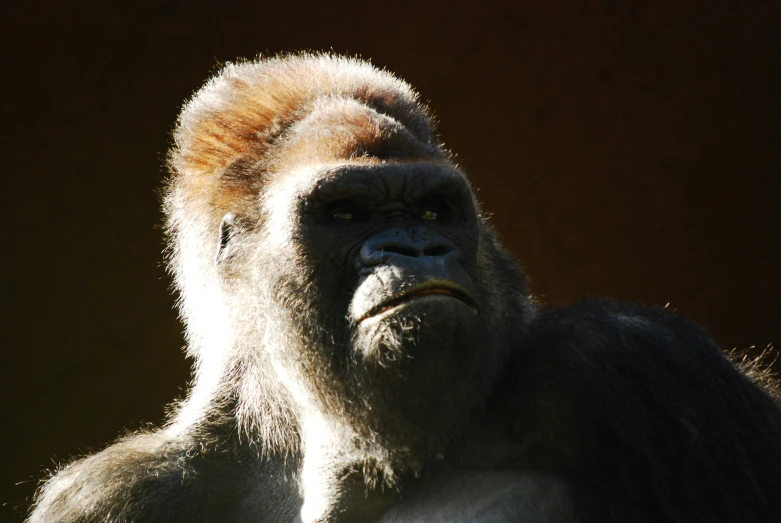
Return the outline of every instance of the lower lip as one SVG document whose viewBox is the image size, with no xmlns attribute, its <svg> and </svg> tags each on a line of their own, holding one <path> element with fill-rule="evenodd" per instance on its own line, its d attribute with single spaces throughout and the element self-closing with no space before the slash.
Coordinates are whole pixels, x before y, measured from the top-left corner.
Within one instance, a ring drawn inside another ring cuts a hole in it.
<svg viewBox="0 0 781 523">
<path fill-rule="evenodd" d="M 422 301 L 430 301 L 442 299 L 448 299 L 455 300 L 471 310 L 476 316 L 479 312 L 473 307 L 462 300 L 449 293 L 439 292 L 425 292 L 410 297 L 402 302 L 387 307 L 370 316 L 365 317 L 361 321 L 383 318 L 408 306 L 420 303 Z"/>
</svg>

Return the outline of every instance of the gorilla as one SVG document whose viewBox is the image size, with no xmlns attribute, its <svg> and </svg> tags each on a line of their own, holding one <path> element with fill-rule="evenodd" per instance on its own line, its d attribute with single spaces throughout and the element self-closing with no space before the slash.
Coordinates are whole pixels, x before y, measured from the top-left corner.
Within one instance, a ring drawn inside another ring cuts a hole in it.
<svg viewBox="0 0 781 523">
<path fill-rule="evenodd" d="M 175 130 L 164 206 L 170 240 L 169 263 L 178 290 L 189 355 L 194 358 L 194 379 L 188 394 L 161 429 L 128 435 L 108 448 L 62 468 L 40 488 L 28 522 L 480 522 L 781 522 L 781 406 L 771 377 L 756 364 L 733 364 L 697 325 L 662 310 L 592 300 L 565 309 L 542 305 L 529 296 L 525 275 L 505 250 L 482 214 L 467 176 L 440 143 L 429 111 L 409 85 L 363 61 L 331 55 L 297 54 L 227 65 L 186 103 Z"/>
</svg>

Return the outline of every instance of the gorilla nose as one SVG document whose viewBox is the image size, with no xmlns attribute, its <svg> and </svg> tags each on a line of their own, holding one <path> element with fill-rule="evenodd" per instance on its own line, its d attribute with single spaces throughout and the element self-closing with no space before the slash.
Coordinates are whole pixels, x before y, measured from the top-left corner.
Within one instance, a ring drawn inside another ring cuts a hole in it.
<svg viewBox="0 0 781 523">
<path fill-rule="evenodd" d="M 407 259 L 414 258 L 432 258 L 443 257 L 455 251 L 455 245 L 445 238 L 438 235 L 420 234 L 413 234 L 402 231 L 396 231 L 374 237 L 365 242 L 361 249 L 360 254 L 361 263 L 365 266 L 372 266 L 386 263 L 393 258 Z"/>
</svg>

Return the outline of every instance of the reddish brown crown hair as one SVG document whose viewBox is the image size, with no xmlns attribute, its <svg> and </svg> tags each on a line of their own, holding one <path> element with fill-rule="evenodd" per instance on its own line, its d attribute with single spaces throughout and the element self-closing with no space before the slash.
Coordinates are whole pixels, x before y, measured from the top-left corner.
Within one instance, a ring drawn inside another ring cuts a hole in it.
<svg viewBox="0 0 781 523">
<path fill-rule="evenodd" d="M 230 208 L 259 193 L 260 185 L 278 168 L 279 151 L 285 150 L 287 157 L 291 156 L 289 149 L 296 146 L 296 126 L 316 113 L 320 119 L 328 119 L 328 135 L 323 138 L 319 153 L 325 148 L 339 156 L 366 156 L 383 157 L 381 147 L 413 157 L 441 158 L 446 155 L 436 142 L 436 136 L 428 108 L 419 102 L 417 93 L 406 83 L 362 61 L 329 55 L 301 54 L 227 65 L 186 103 L 179 118 L 169 159 L 171 174 L 167 211 L 174 227 L 177 218 L 204 220 L 213 228 Z M 302 147 L 319 147 L 310 137 Z M 339 133 L 339 127 L 350 127 L 349 132 Z M 397 141 L 404 141 L 405 147 L 399 147 Z M 296 149 L 295 154 L 307 154 Z"/>
</svg>

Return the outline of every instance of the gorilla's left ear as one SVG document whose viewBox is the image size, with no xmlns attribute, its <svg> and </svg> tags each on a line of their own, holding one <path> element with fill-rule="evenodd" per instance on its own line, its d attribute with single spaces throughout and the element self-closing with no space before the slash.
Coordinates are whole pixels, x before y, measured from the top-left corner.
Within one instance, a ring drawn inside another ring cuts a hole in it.
<svg viewBox="0 0 781 523">
<path fill-rule="evenodd" d="M 233 212 L 229 212 L 223 217 L 219 228 L 217 248 L 215 258 L 215 263 L 219 263 L 227 259 L 230 255 L 230 251 L 229 247 L 231 242 L 240 232 L 242 219 Z"/>
</svg>

